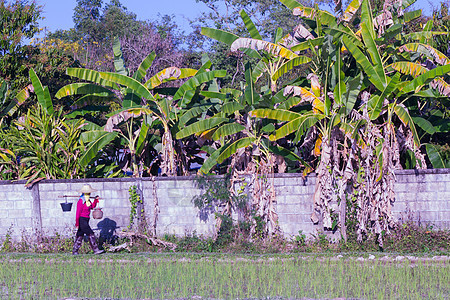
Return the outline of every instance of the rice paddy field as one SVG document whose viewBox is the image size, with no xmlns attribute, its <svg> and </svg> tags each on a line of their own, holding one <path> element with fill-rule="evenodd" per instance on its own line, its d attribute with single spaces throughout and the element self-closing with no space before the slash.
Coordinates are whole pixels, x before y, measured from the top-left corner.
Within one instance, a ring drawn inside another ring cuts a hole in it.
<svg viewBox="0 0 450 300">
<path fill-rule="evenodd" d="M 450 299 L 450 265 L 448 256 L 433 257 L 383 256 L 360 257 L 352 255 L 273 255 L 267 256 L 233 255 L 219 254 L 215 255 L 193 254 L 107 254 L 102 256 L 82 255 L 75 257 L 63 254 L 48 255 L 38 254 L 0 254 L 0 299 L 195 299 L 324 299 L 337 298 L 354 299 Z"/>
</svg>

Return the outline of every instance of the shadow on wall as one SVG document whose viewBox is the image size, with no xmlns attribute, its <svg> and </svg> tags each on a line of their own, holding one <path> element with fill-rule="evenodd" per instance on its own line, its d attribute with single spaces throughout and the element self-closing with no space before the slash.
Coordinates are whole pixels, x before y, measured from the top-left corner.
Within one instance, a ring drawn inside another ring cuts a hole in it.
<svg viewBox="0 0 450 300">
<path fill-rule="evenodd" d="M 119 226 L 118 228 L 116 221 L 113 220 L 108 218 L 105 218 L 97 224 L 98 229 L 100 229 L 99 240 L 99 248 L 103 250 L 103 244 L 106 242 L 112 245 L 116 245 L 115 244 L 118 239 L 118 237 L 115 233 L 116 229 L 120 228 Z"/>
</svg>

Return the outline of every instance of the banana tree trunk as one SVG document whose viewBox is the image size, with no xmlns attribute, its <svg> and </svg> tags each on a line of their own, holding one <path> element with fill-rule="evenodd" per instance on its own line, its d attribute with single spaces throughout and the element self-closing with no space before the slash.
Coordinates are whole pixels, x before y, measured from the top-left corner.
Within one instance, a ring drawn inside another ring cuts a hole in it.
<svg viewBox="0 0 450 300">
<path fill-rule="evenodd" d="M 173 139 L 170 131 L 168 127 L 166 125 L 165 127 L 165 131 L 162 137 L 162 162 L 161 166 L 162 174 L 164 174 L 168 176 L 175 176 L 176 174 L 175 154 L 173 146 Z"/>
</svg>

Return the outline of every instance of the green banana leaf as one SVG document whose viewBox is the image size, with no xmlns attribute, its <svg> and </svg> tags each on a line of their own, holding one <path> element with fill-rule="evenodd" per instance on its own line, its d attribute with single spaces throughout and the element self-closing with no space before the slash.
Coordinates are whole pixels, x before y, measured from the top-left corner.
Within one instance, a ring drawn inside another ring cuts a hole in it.
<svg viewBox="0 0 450 300">
<path fill-rule="evenodd" d="M 363 0 L 361 4 L 361 18 L 362 22 L 366 22 L 367 30 L 373 39 L 377 38 L 376 37 L 376 34 L 374 28 L 373 20 L 374 20 L 370 6 L 369 0 Z"/>
<path fill-rule="evenodd" d="M 203 96 L 207 99 L 218 99 L 222 100 L 222 101 L 227 99 L 228 98 L 227 94 L 222 93 L 218 92 L 204 91 L 200 91 L 200 93 L 199 94 Z"/>
<path fill-rule="evenodd" d="M 378 76 L 381 80 L 383 84 L 383 86 L 386 86 L 387 80 L 384 70 L 383 63 L 376 44 L 370 32 L 366 23 L 362 23 L 361 26 L 362 35 L 363 39 L 368 51 L 371 58 L 374 69 Z"/>
<path fill-rule="evenodd" d="M 404 13 L 404 21 L 407 23 L 416 19 L 422 16 L 422 11 L 420 8 L 419 10 L 409 11 Z"/>
<path fill-rule="evenodd" d="M 239 103 L 235 101 L 231 101 L 233 102 L 229 102 L 223 105 L 221 111 L 226 114 L 231 114 L 237 111 L 243 110 L 245 107 Z"/>
<path fill-rule="evenodd" d="M 344 99 L 344 105 L 346 109 L 346 115 L 349 115 L 352 110 L 353 109 L 356 102 L 362 86 L 363 82 L 363 76 L 361 73 L 361 75 L 349 80 L 346 85 L 348 85 L 347 86 Z"/>
<path fill-rule="evenodd" d="M 106 80 L 101 77 L 100 72 L 93 70 L 81 68 L 67 68 L 66 70 L 66 74 L 70 76 L 78 78 L 84 80 L 96 83 L 103 86 L 114 89 L 119 89 L 119 87 L 114 83 Z"/>
<path fill-rule="evenodd" d="M 296 67 L 303 64 L 309 63 L 312 60 L 308 57 L 304 56 L 300 56 L 292 59 L 291 59 L 282 65 L 276 70 L 272 76 L 272 81 L 276 81 L 283 75 L 292 70 Z"/>
<path fill-rule="evenodd" d="M 153 96 L 147 88 L 142 84 L 136 80 L 130 77 L 120 74 L 109 72 L 100 72 L 100 77 L 110 82 L 113 82 L 117 84 L 125 86 L 131 89 L 140 97 L 147 99 L 147 100 L 156 101 Z"/>
<path fill-rule="evenodd" d="M 52 101 L 48 88 L 49 87 L 43 87 L 41 82 L 35 72 L 33 68 L 32 67 L 29 71 L 29 75 L 38 101 L 44 110 L 48 115 L 52 115 L 54 112 Z"/>
<path fill-rule="evenodd" d="M 370 101 L 368 102 L 375 101 L 375 103 L 368 103 L 368 106 L 372 108 L 369 112 L 369 116 L 371 120 L 374 120 L 378 118 L 381 112 L 382 107 L 383 105 L 384 99 L 389 98 L 392 92 L 396 89 L 400 79 L 400 73 L 396 73 L 392 78 L 391 77 L 388 84 L 380 96 L 372 97 Z"/>
<path fill-rule="evenodd" d="M 125 64 L 122 53 L 120 41 L 118 37 L 115 37 L 113 41 L 113 47 L 114 61 L 114 65 L 116 73 L 126 76 L 128 76 L 129 75 L 127 70 L 125 66 Z"/>
<path fill-rule="evenodd" d="M 438 148 L 435 145 L 431 144 L 425 144 L 426 148 L 428 157 L 433 166 L 433 168 L 445 168 L 447 167 L 439 152 Z"/>
<path fill-rule="evenodd" d="M 429 134 L 433 134 L 437 132 L 436 128 L 427 120 L 423 118 L 419 117 L 412 117 L 413 120 L 415 124 Z"/>
<path fill-rule="evenodd" d="M 297 7 L 303 6 L 300 2 L 293 0 L 279 0 L 281 3 L 291 10 L 295 9 Z"/>
<path fill-rule="evenodd" d="M 222 42 L 230 46 L 231 46 L 233 42 L 239 38 L 240 37 L 236 35 L 222 30 L 209 28 L 205 27 L 201 27 L 201 34 L 213 39 L 218 40 L 216 41 Z"/>
<path fill-rule="evenodd" d="M 368 59 L 357 46 L 352 43 L 348 37 L 344 36 L 343 41 L 347 49 L 349 50 L 360 66 L 362 71 L 363 71 L 367 74 L 369 79 L 375 86 L 378 90 L 382 91 L 385 89 L 386 81 L 379 77 L 378 73 Z"/>
<path fill-rule="evenodd" d="M 140 154 L 143 150 L 147 140 L 147 137 L 149 133 L 150 125 L 143 119 L 139 134 L 139 136 L 136 143 L 136 153 Z"/>
<path fill-rule="evenodd" d="M 319 47 L 323 45 L 324 37 L 318 37 L 316 38 L 307 40 L 291 47 L 290 49 L 295 52 L 302 51 L 307 49 L 311 49 L 315 47 Z"/>
<path fill-rule="evenodd" d="M 90 83 L 72 83 L 74 84 L 69 84 L 61 88 L 55 95 L 56 99 L 60 99 L 67 96 L 78 95 L 87 95 L 89 94 L 102 97 L 107 97 L 115 94 L 105 87 Z"/>
<path fill-rule="evenodd" d="M 325 115 L 321 114 L 315 114 L 311 113 L 305 114 L 296 119 L 293 120 L 287 123 L 275 131 L 275 133 L 269 137 L 271 141 L 274 141 L 285 137 L 292 133 L 297 131 L 298 135 L 302 135 L 305 131 L 307 129 L 315 125 L 321 119 L 325 118 Z"/>
<path fill-rule="evenodd" d="M 152 65 L 155 58 L 156 58 L 156 54 L 153 50 L 141 63 L 136 71 L 133 76 L 134 79 L 140 82 L 144 79 L 148 70 Z"/>
<path fill-rule="evenodd" d="M 242 131 L 246 129 L 243 125 L 236 123 L 227 123 L 217 128 L 217 129 L 212 136 L 213 141 L 217 141 L 227 136 L 235 134 Z"/>
<path fill-rule="evenodd" d="M 79 162 L 81 166 L 85 167 L 97 156 L 98 152 L 111 142 L 117 135 L 117 132 L 95 131 L 90 131 L 82 133 L 81 138 L 84 143 L 88 143 L 86 151 L 82 155 Z"/>
<path fill-rule="evenodd" d="M 264 118 L 271 119 L 283 122 L 288 121 L 286 122 L 292 121 L 301 117 L 302 117 L 302 114 L 282 109 L 256 109 L 249 112 L 249 116 L 259 118 Z"/>
<path fill-rule="evenodd" d="M 225 122 L 229 121 L 229 119 L 227 118 L 210 118 L 202 120 L 201 120 L 187 126 L 175 134 L 177 139 L 181 139 L 189 136 L 193 134 L 198 134 L 208 130 L 216 126 Z"/>
<path fill-rule="evenodd" d="M 250 106 L 251 106 L 259 101 L 259 96 L 255 89 L 255 88 L 252 76 L 252 68 L 250 63 L 248 61 L 245 66 L 245 71 L 244 75 L 245 75 L 246 84 L 247 84 L 245 88 L 244 95 L 245 103 Z"/>
<path fill-rule="evenodd" d="M 403 105 L 402 104 L 398 104 L 394 106 L 394 110 L 395 113 L 403 123 L 405 126 L 409 126 L 413 135 L 414 142 L 416 146 L 416 147 L 420 147 L 420 141 L 414 124 L 413 120 L 410 115 L 407 108 Z M 394 103 L 390 104 L 394 105 Z"/>
<path fill-rule="evenodd" d="M 186 111 L 179 117 L 178 122 L 178 127 L 182 127 L 188 122 L 192 120 L 193 120 L 193 118 L 198 116 L 207 110 L 211 105 L 209 102 L 208 104 L 204 104 L 195 106 Z"/>
<path fill-rule="evenodd" d="M 228 144 L 223 145 L 223 146 L 211 153 L 209 157 L 204 162 L 202 166 L 199 171 L 199 173 L 204 174 L 205 174 L 209 173 L 212 168 L 218 164 L 218 162 L 217 161 L 220 154 L 229 144 Z"/>
<path fill-rule="evenodd" d="M 177 91 L 174 96 L 173 101 L 184 98 L 178 106 L 183 107 L 189 103 L 192 98 L 193 94 L 191 96 L 187 95 L 188 92 L 194 90 L 203 83 L 208 82 L 216 78 L 220 78 L 226 75 L 226 70 L 219 70 L 215 71 L 211 71 L 202 73 L 198 73 L 186 81 Z"/>
<path fill-rule="evenodd" d="M 436 78 L 444 75 L 450 72 L 450 65 L 446 65 L 442 66 L 439 66 L 431 70 L 430 70 L 415 78 L 401 90 L 404 93 L 414 92 L 413 91 L 417 93 L 425 84 L 427 84 Z"/>
<path fill-rule="evenodd" d="M 246 27 L 250 34 L 251 38 L 256 39 L 262 40 L 262 38 L 256 27 L 253 22 L 245 11 L 242 9 L 239 13 Z"/>
<path fill-rule="evenodd" d="M 217 159 L 217 161 L 219 164 L 223 162 L 226 159 L 230 157 L 238 151 L 239 149 L 248 147 L 254 143 L 256 139 L 252 137 L 244 137 L 234 142 L 227 147 L 223 149 Z"/>
</svg>

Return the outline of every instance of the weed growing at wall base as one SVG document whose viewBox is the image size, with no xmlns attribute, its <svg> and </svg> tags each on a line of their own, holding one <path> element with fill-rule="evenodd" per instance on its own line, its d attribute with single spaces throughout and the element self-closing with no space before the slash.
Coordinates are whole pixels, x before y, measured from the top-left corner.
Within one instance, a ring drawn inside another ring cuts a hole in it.
<svg viewBox="0 0 450 300">
<path fill-rule="evenodd" d="M 228 253 L 248 253 L 253 254 L 276 253 L 341 253 L 346 252 L 413 253 L 428 253 L 448 255 L 450 251 L 450 230 L 437 230 L 429 226 L 420 226 L 412 222 L 406 222 L 393 228 L 390 234 L 385 237 L 384 249 L 379 248 L 376 237 L 370 236 L 363 242 L 359 243 L 351 239 L 346 242 L 344 240 L 330 241 L 325 234 L 319 232 L 314 235 L 308 236 L 302 232 L 289 239 L 279 236 L 263 239 L 250 239 L 248 231 L 244 224 L 229 229 L 215 238 L 199 235 L 195 231 L 180 237 L 168 234 L 160 238 L 165 241 L 176 244 L 175 252 L 194 253 L 209 253 L 213 252 Z M 38 241 L 30 239 L 25 236 L 19 241 L 12 240 L 8 235 L 0 240 L 0 252 L 43 253 L 70 253 L 74 238 L 60 235 L 57 233 L 49 237 L 43 237 Z M 150 244 L 144 239 L 135 238 L 131 241 L 132 246 L 121 251 L 142 252 L 153 252 L 170 251 L 161 246 L 158 247 Z M 123 237 L 116 239 L 114 245 L 130 242 L 130 238 Z M 84 242 L 80 253 L 89 253 L 91 250 Z M 107 249 L 112 245 L 105 243 L 103 248 Z"/>
</svg>

